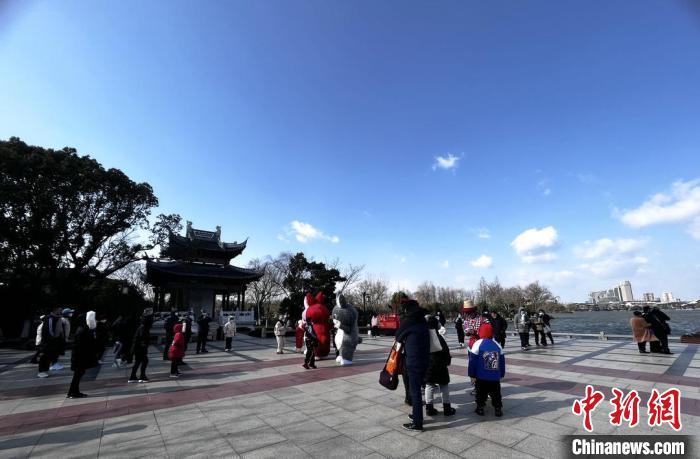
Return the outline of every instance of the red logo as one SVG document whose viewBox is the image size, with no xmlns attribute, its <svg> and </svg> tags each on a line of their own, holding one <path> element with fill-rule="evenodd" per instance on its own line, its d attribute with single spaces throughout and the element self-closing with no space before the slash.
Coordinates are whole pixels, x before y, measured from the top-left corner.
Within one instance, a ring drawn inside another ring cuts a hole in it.
<svg viewBox="0 0 700 459">
<path fill-rule="evenodd" d="M 593 386 L 587 384 L 586 389 L 586 396 L 581 400 L 575 400 L 573 404 L 572 410 L 574 414 L 579 416 L 583 414 L 584 418 L 583 424 L 585 429 L 591 433 L 593 429 L 591 418 L 591 414 L 599 404 L 603 401 L 605 397 L 603 393 L 595 390 Z"/>
<path fill-rule="evenodd" d="M 671 388 L 660 394 L 656 388 L 652 390 L 647 406 L 649 415 L 648 422 L 648 426 L 659 426 L 667 422 L 675 431 L 680 431 L 682 427 L 680 416 L 680 390 L 675 388 Z"/>
</svg>

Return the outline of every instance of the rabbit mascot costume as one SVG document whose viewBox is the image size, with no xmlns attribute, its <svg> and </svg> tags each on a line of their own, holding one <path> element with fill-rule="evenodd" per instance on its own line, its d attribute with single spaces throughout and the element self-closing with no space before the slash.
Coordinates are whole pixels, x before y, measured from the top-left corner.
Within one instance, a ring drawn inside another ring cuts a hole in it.
<svg viewBox="0 0 700 459">
<path fill-rule="evenodd" d="M 344 296 L 341 293 L 337 298 L 337 304 L 332 313 L 333 322 L 337 332 L 335 338 L 335 343 L 341 354 L 335 360 L 341 365 L 351 365 L 356 347 L 359 341 L 358 313 L 355 307 L 351 304 L 347 302 Z"/>
</svg>

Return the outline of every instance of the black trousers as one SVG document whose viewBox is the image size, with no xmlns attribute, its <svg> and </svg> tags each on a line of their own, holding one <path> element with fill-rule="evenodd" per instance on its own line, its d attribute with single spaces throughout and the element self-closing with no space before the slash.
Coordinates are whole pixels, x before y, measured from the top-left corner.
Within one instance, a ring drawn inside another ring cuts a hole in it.
<svg viewBox="0 0 700 459">
<path fill-rule="evenodd" d="M 638 342 L 637 344 L 640 352 L 646 351 L 646 342 Z"/>
<path fill-rule="evenodd" d="M 198 353 L 202 351 L 206 351 L 207 335 L 209 333 L 199 333 L 197 337 L 196 352 Z"/>
<path fill-rule="evenodd" d="M 48 340 L 50 341 L 42 345 L 42 347 L 39 359 L 39 372 L 45 372 L 49 371 L 49 367 L 57 360 L 60 350 L 59 347 L 60 343 L 55 340 Z"/>
<path fill-rule="evenodd" d="M 79 384 L 81 379 L 85 373 L 85 369 L 77 369 L 73 371 L 73 375 L 69 389 L 68 395 L 76 395 L 80 394 Z"/>
<path fill-rule="evenodd" d="M 553 335 L 552 337 L 552 332 L 546 332 L 546 334 L 549 338 L 551 342 L 551 344 L 554 344 Z"/>
<path fill-rule="evenodd" d="M 166 334 L 165 337 L 164 347 L 163 354 L 163 360 L 168 360 L 168 352 L 174 338 L 174 334 Z"/>
<path fill-rule="evenodd" d="M 497 339 L 499 340 L 497 340 L 501 347 L 502 348 L 506 347 L 505 346 L 506 339 L 505 336 L 502 336 Z"/>
<path fill-rule="evenodd" d="M 146 369 L 149 361 L 147 355 L 147 351 L 136 351 L 134 355 L 134 365 L 133 365 L 130 379 L 136 379 L 136 374 L 138 369 L 140 368 L 140 379 L 146 379 Z"/>
<path fill-rule="evenodd" d="M 225 342 L 225 349 L 231 349 L 232 341 L 232 337 L 226 337 Z"/>
<path fill-rule="evenodd" d="M 408 368 L 408 372 L 409 388 L 411 397 L 413 422 L 416 426 L 423 426 L 422 388 L 423 381 L 425 374 L 425 370 Z"/>
<path fill-rule="evenodd" d="M 668 341 L 668 334 L 666 334 L 664 330 L 664 332 L 659 332 L 655 331 L 654 333 L 659 340 L 659 347 L 661 352 L 669 352 Z"/>
<path fill-rule="evenodd" d="M 305 344 L 306 344 L 307 350 L 305 356 L 305 364 L 306 364 L 313 367 L 315 366 L 315 355 L 316 343 L 310 342 L 312 341 L 307 340 Z"/>
<path fill-rule="evenodd" d="M 547 343 L 546 336 L 543 330 L 534 330 L 536 345 L 548 346 L 547 345 Z"/>
<path fill-rule="evenodd" d="M 491 397 L 493 408 L 502 408 L 501 386 L 500 381 L 490 381 L 481 379 L 477 379 L 475 384 L 476 388 L 476 401 L 477 407 L 484 407 L 488 396 Z"/>
<path fill-rule="evenodd" d="M 525 347 L 529 346 L 529 332 L 519 332 L 519 334 L 521 342 L 521 347 Z"/>
<path fill-rule="evenodd" d="M 173 358 L 171 362 L 171 367 L 170 374 L 173 375 L 179 374 L 178 366 L 179 362 L 179 359 L 175 358 Z"/>
</svg>

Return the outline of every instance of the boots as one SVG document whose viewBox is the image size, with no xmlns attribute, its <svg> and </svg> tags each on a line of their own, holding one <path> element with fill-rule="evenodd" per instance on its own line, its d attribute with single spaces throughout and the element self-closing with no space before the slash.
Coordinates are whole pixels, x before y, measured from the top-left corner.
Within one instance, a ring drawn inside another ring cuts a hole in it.
<svg viewBox="0 0 700 459">
<path fill-rule="evenodd" d="M 450 403 L 444 403 L 443 405 L 444 415 L 447 416 L 452 416 L 456 414 L 456 410 L 453 408 L 452 408 Z"/>
<path fill-rule="evenodd" d="M 433 403 L 426 403 L 426 415 L 430 416 L 434 416 L 440 413 L 435 409 L 433 405 Z"/>
</svg>

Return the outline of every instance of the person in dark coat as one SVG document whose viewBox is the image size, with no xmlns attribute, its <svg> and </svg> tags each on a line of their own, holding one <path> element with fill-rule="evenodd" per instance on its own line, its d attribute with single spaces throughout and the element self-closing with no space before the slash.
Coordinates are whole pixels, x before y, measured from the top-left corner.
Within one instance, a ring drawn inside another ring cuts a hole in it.
<svg viewBox="0 0 700 459">
<path fill-rule="evenodd" d="M 210 325 L 212 320 L 206 312 L 202 312 L 201 316 L 197 322 L 198 326 L 198 332 L 196 348 L 196 353 L 199 354 L 200 352 L 205 353 L 209 353 L 206 349 L 207 338 L 209 333 Z"/>
<path fill-rule="evenodd" d="M 132 364 L 134 356 L 133 342 L 136 331 L 139 326 L 134 316 L 130 315 L 124 319 L 122 332 L 123 336 L 123 340 L 122 342 L 123 346 L 122 350 L 122 354 L 125 358 L 126 364 Z"/>
<path fill-rule="evenodd" d="M 171 310 L 170 314 L 164 322 L 165 341 L 164 345 L 163 356 L 163 360 L 169 360 L 169 349 L 173 341 L 174 337 L 174 329 L 175 325 L 179 322 L 179 318 L 175 313 L 175 311 Z"/>
<path fill-rule="evenodd" d="M 97 323 L 97 326 L 95 330 L 96 346 L 96 352 L 99 365 L 103 363 L 102 359 L 106 345 L 109 340 L 109 336 L 110 332 L 106 317 L 101 316 Z"/>
<path fill-rule="evenodd" d="M 457 333 L 458 341 L 460 348 L 464 347 L 465 336 L 462 316 L 460 313 L 455 321 L 455 328 Z"/>
<path fill-rule="evenodd" d="M 541 318 L 544 325 L 544 333 L 549 339 L 552 345 L 554 344 L 551 328 L 551 323 L 552 317 L 547 314 L 543 309 L 539 309 L 539 314 Z M 542 339 L 546 342 L 546 339 L 543 335 Z"/>
<path fill-rule="evenodd" d="M 668 346 L 668 335 L 670 331 L 670 328 L 666 322 L 671 318 L 655 306 L 652 310 L 649 306 L 644 306 L 643 311 L 643 317 L 651 326 L 652 331 L 658 340 L 658 342 L 650 342 L 650 351 L 653 353 L 657 353 L 672 354 Z"/>
<path fill-rule="evenodd" d="M 185 350 L 187 350 L 187 347 L 191 339 L 192 335 L 192 325 L 193 321 L 191 315 L 187 312 L 183 321 L 183 332 L 185 340 Z"/>
<path fill-rule="evenodd" d="M 149 310 L 142 315 L 141 323 L 134 335 L 132 346 L 134 358 L 134 363 L 128 383 L 146 383 L 150 380 L 146 375 L 146 370 L 148 363 L 148 348 L 150 341 L 150 332 L 153 322 L 153 317 Z M 137 380 L 137 372 L 140 368 L 140 376 Z"/>
<path fill-rule="evenodd" d="M 421 308 L 416 300 L 407 300 L 402 303 L 404 314 L 396 333 L 396 341 L 403 344 L 405 356 L 405 365 L 408 375 L 412 406 L 412 422 L 402 425 L 405 429 L 413 431 L 423 431 L 423 417 L 421 388 L 430 359 L 430 344 L 428 327 L 425 317 L 427 311 Z"/>
<path fill-rule="evenodd" d="M 440 413 L 435 409 L 433 403 L 435 390 L 439 388 L 443 404 L 444 416 L 453 416 L 457 411 L 451 407 L 450 399 L 449 384 L 450 380 L 448 368 L 451 362 L 451 357 L 448 346 L 442 335 L 445 333 L 445 329 L 440 323 L 438 318 L 434 316 L 430 316 L 427 321 L 429 330 L 430 342 L 430 359 L 428 368 L 425 375 L 425 387 L 426 415 L 433 416 Z"/>
<path fill-rule="evenodd" d="M 79 385 L 81 379 L 87 370 L 98 365 L 96 340 L 94 335 L 97 324 L 94 311 L 90 311 L 86 314 L 81 314 L 78 319 L 79 326 L 76 330 L 71 358 L 71 368 L 73 371 L 73 377 L 68 391 L 67 398 L 82 398 L 88 396 L 80 392 Z"/>
<path fill-rule="evenodd" d="M 50 314 L 45 315 L 42 323 L 39 359 L 39 365 L 38 378 L 44 378 L 49 377 L 49 369 L 52 363 L 57 360 L 60 353 L 62 343 L 63 335 L 61 307 L 54 307 Z"/>
<path fill-rule="evenodd" d="M 491 311 L 491 323 L 493 331 L 493 339 L 500 344 L 501 347 L 504 348 L 506 339 L 506 332 L 508 325 L 506 320 L 496 311 Z"/>
</svg>

